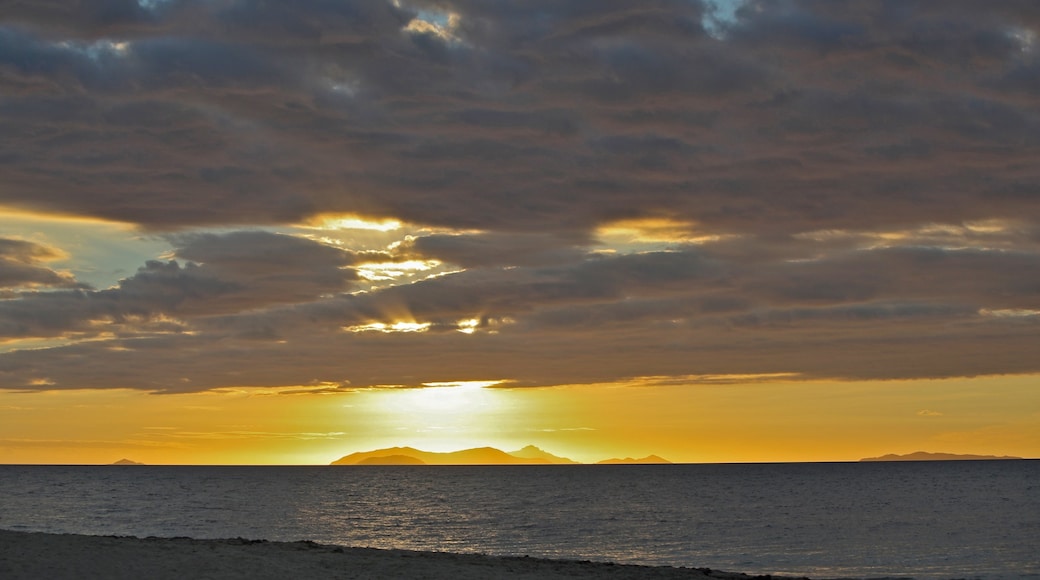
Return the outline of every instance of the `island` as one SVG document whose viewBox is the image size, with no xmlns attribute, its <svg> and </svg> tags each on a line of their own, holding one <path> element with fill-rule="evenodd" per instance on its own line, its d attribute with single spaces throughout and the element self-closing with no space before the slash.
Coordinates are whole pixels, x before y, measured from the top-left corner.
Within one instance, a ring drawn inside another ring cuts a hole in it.
<svg viewBox="0 0 1040 580">
<path fill-rule="evenodd" d="M 426 465 L 428 464 L 419 458 L 406 455 L 389 455 L 387 456 L 379 456 L 367 457 L 357 462 L 356 465 Z"/>
<path fill-rule="evenodd" d="M 864 462 L 912 461 L 940 461 L 963 460 L 1018 460 L 1022 457 L 1006 456 L 980 455 L 964 454 L 937 453 L 918 451 L 913 453 L 903 455 L 893 454 L 889 454 L 877 457 L 864 458 L 859 461 Z"/>
<path fill-rule="evenodd" d="M 110 464 L 114 466 L 141 466 L 146 464 L 138 462 L 128 459 L 124 458 Z"/>
<path fill-rule="evenodd" d="M 350 454 L 332 462 L 331 465 L 505 465 L 528 464 L 549 464 L 553 462 L 539 453 L 529 453 L 525 456 L 517 456 L 492 447 L 483 447 L 450 452 L 430 452 L 408 447 L 396 447 Z"/>
<path fill-rule="evenodd" d="M 508 452 L 492 447 L 482 447 L 450 452 L 433 452 L 420 450 L 412 447 L 395 447 L 349 454 L 331 462 L 331 465 L 515 465 L 577 465 L 581 463 L 568 458 L 558 456 L 533 445 L 529 445 L 517 450 Z M 669 464 L 670 462 L 656 455 L 650 455 L 642 458 L 608 459 L 596 464 Z"/>
<path fill-rule="evenodd" d="M 650 455 L 645 457 L 636 459 L 636 458 L 627 457 L 622 459 L 614 458 L 604 460 L 597 462 L 597 464 L 604 465 L 633 464 L 670 464 L 671 462 L 656 455 Z"/>
</svg>

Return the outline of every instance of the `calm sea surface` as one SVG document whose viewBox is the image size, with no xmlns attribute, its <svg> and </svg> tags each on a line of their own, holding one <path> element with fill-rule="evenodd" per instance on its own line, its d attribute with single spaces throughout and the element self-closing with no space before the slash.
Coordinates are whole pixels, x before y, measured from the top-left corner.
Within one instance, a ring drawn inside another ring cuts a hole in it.
<svg viewBox="0 0 1040 580">
<path fill-rule="evenodd" d="M 975 461 L 963 462 L 620 466 L 356 467 L 218 467 L 0 466 L 0 529 L 109 535 L 265 538 L 272 540 L 312 540 L 343 545 L 536 556 L 699 567 L 758 573 L 802 574 L 818 577 L 912 576 L 918 578 L 1040 578 L 1040 461 Z"/>
</svg>

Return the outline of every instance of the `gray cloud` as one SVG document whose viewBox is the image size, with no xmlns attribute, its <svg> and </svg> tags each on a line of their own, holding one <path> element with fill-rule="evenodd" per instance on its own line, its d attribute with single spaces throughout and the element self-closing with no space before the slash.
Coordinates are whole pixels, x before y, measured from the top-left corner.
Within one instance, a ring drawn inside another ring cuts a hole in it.
<svg viewBox="0 0 1040 580">
<path fill-rule="evenodd" d="M 4 134 L 48 136 L 8 140 L 6 179 L 4 202 L 30 207 L 68 210 L 162 227 L 223 223 L 277 223 L 327 211 L 379 213 L 437 225 L 578 232 L 611 217 L 668 211 L 727 231 L 764 228 L 792 231 L 830 227 L 868 228 L 887 222 L 955 221 L 985 217 L 1037 216 L 1029 195 L 1014 194 L 1037 177 L 1028 167 L 1038 145 L 1037 119 L 1027 97 L 1037 60 L 1029 35 L 1035 9 L 1012 2 L 982 14 L 970 4 L 907 3 L 898 9 L 860 5 L 841 12 L 817 2 L 752 2 L 719 40 L 704 31 L 699 3 L 683 1 L 630 4 L 549 3 L 534 11 L 527 3 L 414 2 L 395 9 L 389 2 L 351 3 L 299 2 L 290 9 L 257 2 L 219 4 L 172 0 L 151 11 L 127 1 L 98 8 L 58 3 L 38 8 L 20 3 L 1 11 L 0 56 L 5 92 L 21 96 L 5 103 Z M 459 15 L 450 40 L 404 27 L 420 9 Z M 57 107 L 66 120 L 52 120 Z"/>
<path fill-rule="evenodd" d="M 0 301 L 0 337 L 52 337 L 75 333 L 97 334 L 115 331 L 131 331 L 133 326 L 141 326 L 143 331 L 189 330 L 182 321 L 170 322 L 164 318 L 185 319 L 240 312 L 286 303 L 307 302 L 326 294 L 342 292 L 358 277 L 350 266 L 357 258 L 354 254 L 302 238 L 256 231 L 244 231 L 220 235 L 215 234 L 181 235 L 172 238 L 176 245 L 175 255 L 187 260 L 183 265 L 175 260 L 149 261 L 133 275 L 120 281 L 117 286 L 109 289 L 19 293 L 16 298 Z"/>
<path fill-rule="evenodd" d="M 172 251 L 111 288 L 92 291 L 46 265 L 51 250 L 10 240 L 0 244 L 0 334 L 7 338 L 63 337 L 71 343 L 43 352 L 16 351 L 0 355 L 2 385 L 27 385 L 45 375 L 57 383 L 190 391 L 230 384 L 405 384 L 495 376 L 529 384 L 588 382 L 643 375 L 774 372 L 834 377 L 952 376 L 996 372 L 1033 372 L 1040 301 L 1040 165 L 1040 116 L 1037 99 L 1040 11 L 1033 2 L 829 2 L 814 0 L 747 0 L 733 19 L 705 28 L 706 7 L 693 0 L 633 2 L 419 0 L 400 2 L 215 2 L 168 0 L 150 8 L 129 0 L 81 3 L 52 1 L 0 5 L 0 206 L 120 220 L 166 237 Z M 412 235 L 391 248 L 366 253 L 323 241 L 253 230 L 338 213 L 395 218 L 413 225 Z M 365 263 L 432 259 L 465 271 L 372 288 L 357 274 Z M 650 218 L 681 225 L 687 237 L 606 244 L 602 226 Z M 403 322 L 430 325 L 425 333 L 359 332 L 360 326 Z M 191 353 L 191 368 L 170 358 L 170 352 Z"/>
<path fill-rule="evenodd" d="M 113 289 L 96 292 L 35 293 L 4 304 L 5 336 L 68 336 L 68 332 L 115 332 L 116 340 L 54 348 L 40 362 L 28 351 L 5 354 L 12 386 L 26 385 L 43 373 L 52 382 L 88 381 L 101 386 L 104 367 L 94 367 L 94 361 L 131 356 L 163 367 L 171 350 L 190 354 L 193 364 L 176 379 L 124 369 L 106 384 L 169 391 L 198 390 L 228 384 L 286 385 L 328 381 L 356 384 L 408 384 L 489 376 L 513 379 L 517 385 L 604 381 L 616 377 L 741 372 L 796 372 L 808 377 L 889 378 L 900 376 L 938 376 L 1038 370 L 1023 354 L 1040 319 L 1040 280 L 1021 274 L 1036 271 L 1037 254 L 916 247 L 842 250 L 824 259 L 790 259 L 821 248 L 795 245 L 749 268 L 723 246 L 604 257 L 592 255 L 550 265 L 476 267 L 467 271 L 356 294 L 324 292 L 321 272 L 344 272 L 359 256 L 303 239 L 258 232 L 178 236 L 176 255 L 200 262 L 151 262 Z M 429 325 L 425 333 L 389 333 L 359 330 L 375 323 L 391 325 L 401 320 Z M 930 363 L 915 367 L 904 352 L 921 354 Z M 259 354 L 261 359 L 245 370 L 243 357 Z M 344 273 L 334 283 L 341 286 L 351 277 Z"/>
<path fill-rule="evenodd" d="M 576 323 L 553 332 L 525 325 L 500 325 L 495 334 L 342 332 L 296 332 L 271 341 L 180 335 L 120 340 L 108 345 L 85 343 L 48 351 L 22 350 L 0 357 L 0 373 L 9 387 L 29 386 L 33 379 L 46 378 L 54 389 L 75 385 L 99 388 L 124 387 L 171 392 L 197 391 L 231 385 L 280 386 L 328 382 L 357 385 L 417 385 L 429 381 L 511 379 L 519 386 L 614 381 L 625 377 L 744 373 L 796 373 L 809 378 L 915 378 L 1037 371 L 1030 343 L 1038 328 L 1035 319 L 1009 324 L 996 320 L 984 320 L 964 310 L 918 307 L 907 305 L 799 311 L 789 315 L 772 314 L 752 325 L 731 323 L 696 327 L 685 323 L 627 324 L 622 320 L 588 329 Z"/>
<path fill-rule="evenodd" d="M 410 240 L 399 250 L 405 255 L 413 253 L 419 256 L 437 259 L 468 268 L 504 266 L 532 266 L 558 264 L 579 260 L 585 253 L 583 246 L 589 242 L 585 239 L 565 240 L 553 235 L 537 234 L 482 233 L 473 235 L 454 235 L 438 234 L 422 236 Z"/>
<path fill-rule="evenodd" d="M 75 287 L 80 286 L 71 275 L 55 271 L 43 265 L 46 261 L 58 259 L 62 255 L 55 249 L 32 242 L 14 239 L 0 238 L 0 289 L 32 286 L 37 287 Z"/>
</svg>

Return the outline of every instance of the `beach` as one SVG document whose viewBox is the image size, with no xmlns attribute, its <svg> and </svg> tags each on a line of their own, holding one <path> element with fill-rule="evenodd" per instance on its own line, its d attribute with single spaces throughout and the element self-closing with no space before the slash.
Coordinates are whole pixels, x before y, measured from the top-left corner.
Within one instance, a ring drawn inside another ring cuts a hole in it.
<svg viewBox="0 0 1040 580">
<path fill-rule="evenodd" d="M 495 557 L 482 555 L 340 547 L 309 542 L 277 542 L 243 539 L 144 538 L 35 533 L 0 530 L 0 578 L 7 580 L 81 580 L 98 579 L 115 580 L 147 578 L 151 580 L 216 579 L 268 580 L 294 578 L 314 580 L 392 578 L 419 578 L 431 580 L 508 579 L 602 578 L 639 580 L 646 579 L 750 579 L 756 576 L 703 569 L 621 565 L 599 562 L 556 560 L 522 557 Z"/>
</svg>

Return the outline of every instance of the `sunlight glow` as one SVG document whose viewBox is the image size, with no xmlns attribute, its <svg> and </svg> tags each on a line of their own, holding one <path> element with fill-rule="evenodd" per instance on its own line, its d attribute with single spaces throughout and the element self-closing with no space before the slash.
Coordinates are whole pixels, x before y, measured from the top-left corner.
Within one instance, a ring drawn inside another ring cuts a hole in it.
<svg viewBox="0 0 1040 580">
<path fill-rule="evenodd" d="M 490 387 L 503 384 L 509 381 L 503 380 L 489 380 L 487 381 L 460 381 L 438 382 L 433 382 L 423 383 L 424 386 L 438 388 L 442 387 L 457 388 L 469 388 L 469 389 Z"/>
<path fill-rule="evenodd" d="M 61 337 L 40 337 L 18 338 L 0 338 L 0 353 L 4 353 L 21 351 L 44 350 L 73 344 L 78 341 L 74 337 L 63 336 Z"/>
<path fill-rule="evenodd" d="M 524 407 L 508 390 L 488 388 L 506 382 L 501 380 L 455 381 L 426 383 L 420 388 L 397 388 L 368 393 L 365 398 L 376 404 L 375 411 L 388 434 L 393 433 L 394 445 L 414 445 L 420 441 L 423 449 L 447 451 L 487 445 L 492 434 L 499 436 L 503 425 L 510 421 L 513 413 Z"/>
<path fill-rule="evenodd" d="M 417 17 L 411 20 L 402 30 L 414 34 L 426 34 L 435 36 L 448 43 L 461 44 L 461 39 L 455 33 L 459 26 L 460 16 L 454 13 L 424 10 L 420 10 Z"/>
<path fill-rule="evenodd" d="M 1038 458 L 1038 375 L 1013 375 L 962 379 L 873 382 L 778 380 L 708 383 L 691 389 L 657 376 L 656 384 L 629 382 L 530 388 L 500 388 L 506 381 L 446 381 L 419 388 L 389 386 L 343 389 L 342 383 L 314 384 L 308 388 L 341 386 L 337 392 L 285 393 L 285 388 L 239 388 L 158 396 L 128 389 L 86 390 L 55 388 L 37 392 L 0 391 L 0 463 L 108 463 L 125 456 L 150 464 L 325 464 L 352 451 L 404 445 L 437 452 L 491 445 L 508 451 L 530 444 L 579 461 L 594 462 L 607 457 L 641 456 L 651 452 L 676 462 L 809 461 L 849 461 L 890 452 L 906 453 L 921 447 L 960 453 L 998 453 Z M 992 423 L 1001 429 L 978 429 Z M 32 378 L 49 380 L 45 372 Z"/>
<path fill-rule="evenodd" d="M 344 330 L 355 333 L 368 332 L 396 333 L 397 332 L 405 333 L 414 332 L 426 332 L 430 327 L 432 323 L 400 322 L 389 324 L 377 322 L 368 324 L 345 327 Z"/>
<path fill-rule="evenodd" d="M 435 260 L 407 260 L 409 261 L 395 262 L 367 263 L 357 266 L 358 275 L 369 281 L 380 281 L 393 280 L 409 274 L 431 270 L 441 265 L 441 261 Z"/>
<path fill-rule="evenodd" d="M 137 229 L 133 224 L 94 217 L 77 215 L 67 213 L 39 211 L 4 205 L 0 205 L 0 212 L 3 216 L 5 222 L 12 220 L 27 222 L 33 222 L 41 224 L 66 225 L 83 224 L 101 226 L 123 230 L 132 230 Z"/>
<path fill-rule="evenodd" d="M 466 320 L 461 320 L 456 323 L 457 327 L 456 331 L 468 334 L 473 334 L 476 330 L 479 325 L 480 321 L 477 319 L 468 319 Z"/>
<path fill-rule="evenodd" d="M 799 377 L 800 373 L 782 372 L 774 373 L 718 374 L 683 375 L 671 376 L 641 376 L 633 379 L 633 384 L 637 385 L 641 384 L 658 386 L 698 384 L 726 384 L 767 382 L 792 380 Z"/>
<path fill-rule="evenodd" d="M 365 230 L 385 232 L 401 229 L 403 223 L 394 219 L 372 219 L 354 215 L 322 215 L 304 225 L 312 229 L 333 230 Z"/>
<path fill-rule="evenodd" d="M 855 248 L 865 250 L 875 250 L 899 247 L 918 246 L 940 248 L 946 250 L 989 250 L 1010 249 L 1017 245 L 1017 237 L 1021 236 L 1025 225 L 1014 220 L 998 219 L 990 219 L 952 224 L 948 223 L 928 223 L 905 229 L 887 231 L 821 230 L 799 233 L 791 236 L 796 239 L 823 243 L 836 240 L 848 240 Z"/>
<path fill-rule="evenodd" d="M 963 227 L 968 230 L 975 233 L 996 234 L 1004 233 L 1013 228 L 1016 224 L 1011 221 L 1003 219 L 990 219 L 963 223 Z"/>
<path fill-rule="evenodd" d="M 998 318 L 1019 318 L 1036 316 L 1040 316 L 1040 310 L 1024 309 L 979 309 L 979 315 Z"/>
<path fill-rule="evenodd" d="M 648 251 L 663 251 L 671 249 L 678 245 L 701 245 L 718 242 L 737 237 L 733 235 L 697 232 L 697 226 L 695 222 L 664 217 L 619 220 L 607 223 L 597 227 L 596 236 L 598 242 L 608 247 L 596 251 L 602 254 L 627 254 Z"/>
<path fill-rule="evenodd" d="M 601 238 L 615 238 L 627 241 L 658 242 L 682 242 L 690 239 L 695 224 L 693 222 L 666 218 L 639 218 L 611 222 L 597 228 L 597 236 Z"/>
</svg>

